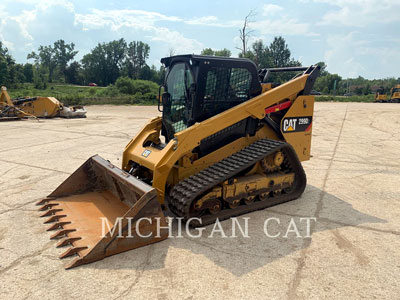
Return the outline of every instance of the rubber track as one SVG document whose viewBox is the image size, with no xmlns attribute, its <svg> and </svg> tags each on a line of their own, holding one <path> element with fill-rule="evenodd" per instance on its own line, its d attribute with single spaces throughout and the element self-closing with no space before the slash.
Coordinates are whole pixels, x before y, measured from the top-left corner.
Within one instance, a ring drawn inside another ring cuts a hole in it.
<svg viewBox="0 0 400 300">
<path fill-rule="evenodd" d="M 253 165 L 258 161 L 271 154 L 277 151 L 283 151 L 288 160 L 292 172 L 295 172 L 295 181 L 293 189 L 290 193 L 277 196 L 261 201 L 257 201 L 250 205 L 241 205 L 233 209 L 222 209 L 221 212 L 215 215 L 208 214 L 201 217 L 201 222 L 192 221 L 190 224 L 195 227 L 202 226 L 212 223 L 218 218 L 220 221 L 228 218 L 268 207 L 298 198 L 304 191 L 306 184 L 306 176 L 296 153 L 290 144 L 280 141 L 265 139 L 261 139 L 238 152 L 203 170 L 183 180 L 174 186 L 169 195 L 168 203 L 171 211 L 177 215 L 186 219 L 190 219 L 190 209 L 191 205 L 195 199 L 204 194 L 215 186 L 233 177 L 239 173 Z"/>
</svg>

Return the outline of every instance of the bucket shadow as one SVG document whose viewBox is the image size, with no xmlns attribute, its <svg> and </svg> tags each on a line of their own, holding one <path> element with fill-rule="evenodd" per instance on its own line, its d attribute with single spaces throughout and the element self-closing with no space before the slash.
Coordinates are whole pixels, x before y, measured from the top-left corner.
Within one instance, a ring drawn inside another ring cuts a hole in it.
<svg viewBox="0 0 400 300">
<path fill-rule="evenodd" d="M 183 229 L 182 238 L 178 238 L 178 225 L 174 221 L 172 232 L 173 237 L 162 242 L 119 254 L 91 264 L 82 266 L 79 268 L 114 269 L 156 270 L 164 268 L 167 255 L 170 249 L 174 258 L 189 254 L 176 253 L 173 248 L 187 250 L 194 255 L 192 260 L 196 260 L 195 255 L 202 255 L 218 266 L 237 276 L 242 276 L 248 273 L 309 246 L 314 233 L 322 231 L 329 231 L 345 227 L 354 227 L 362 224 L 381 223 L 386 223 L 387 221 L 358 211 L 350 204 L 309 184 L 302 198 L 263 210 L 240 216 L 237 220 L 243 229 L 245 222 L 244 218 L 248 218 L 248 237 L 244 237 L 236 225 L 236 237 L 232 237 L 232 220 L 227 220 L 220 223 L 223 230 L 227 237 L 222 237 L 220 232 L 214 231 L 214 237 L 210 237 L 215 225 L 210 225 L 204 228 L 200 238 L 191 238 Z M 316 210 L 320 211 L 315 223 L 310 219 L 310 237 L 306 238 L 307 232 L 306 220 L 300 221 L 300 218 L 313 218 Z M 292 231 L 285 236 L 292 218 L 301 237 L 296 237 L 296 233 Z M 264 223 L 269 218 L 277 218 L 268 222 L 267 230 L 269 235 L 280 235 L 274 238 L 267 236 L 264 230 Z M 198 233 L 198 229 L 190 229 L 190 233 L 194 235 Z M 188 262 L 188 257 L 184 257 L 185 267 Z M 193 266 L 198 266 L 198 262 L 194 261 Z"/>
</svg>

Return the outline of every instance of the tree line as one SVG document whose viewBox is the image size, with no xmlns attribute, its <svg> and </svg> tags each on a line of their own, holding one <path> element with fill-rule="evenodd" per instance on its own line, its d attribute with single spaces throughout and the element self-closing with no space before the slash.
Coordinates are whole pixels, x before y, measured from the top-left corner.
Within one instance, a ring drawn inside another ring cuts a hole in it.
<svg viewBox="0 0 400 300">
<path fill-rule="evenodd" d="M 0 40 L 0 85 L 14 86 L 23 83 L 33 83 L 36 89 L 45 89 L 48 83 L 64 83 L 80 85 L 87 85 L 92 82 L 102 86 L 114 85 L 120 77 L 118 85 L 124 91 L 131 91 L 134 85 L 131 80 L 143 80 L 152 81 L 158 84 L 162 84 L 166 72 L 163 67 L 149 66 L 147 62 L 150 52 L 150 46 L 142 41 L 135 41 L 127 42 L 123 38 L 108 42 L 99 43 L 79 61 L 75 59 L 78 53 L 74 43 L 67 43 L 61 39 L 56 41 L 51 45 L 39 46 L 37 50 L 27 54 L 28 63 L 18 64 Z M 362 77 L 351 79 L 344 79 L 337 74 L 332 74 L 327 71 L 327 65 L 323 62 L 319 62 L 322 72 L 315 85 L 315 90 L 325 94 L 332 94 L 341 95 L 350 93 L 355 94 L 368 94 L 383 86 L 387 92 L 396 84 L 400 84 L 400 79 L 391 78 L 376 80 L 368 80 Z M 238 57 L 250 58 L 259 69 L 265 68 L 301 66 L 301 62 L 293 58 L 287 43 L 283 37 L 279 36 L 274 38 L 270 45 L 261 40 L 254 41 L 247 49 L 247 40 Z M 217 56 L 232 57 L 231 51 L 226 48 L 219 50 L 204 48 L 200 54 Z M 270 80 L 280 83 L 288 80 L 295 75 L 291 73 L 275 73 Z M 171 50 L 170 55 L 175 51 Z M 247 36 L 246 31 L 243 36 Z"/>
</svg>

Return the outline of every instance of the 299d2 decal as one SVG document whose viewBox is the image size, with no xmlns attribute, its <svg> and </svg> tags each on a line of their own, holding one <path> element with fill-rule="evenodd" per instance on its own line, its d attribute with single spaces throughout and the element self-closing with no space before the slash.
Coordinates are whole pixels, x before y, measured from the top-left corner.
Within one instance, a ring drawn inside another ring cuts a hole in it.
<svg viewBox="0 0 400 300">
<path fill-rule="evenodd" d="M 309 131 L 311 128 L 312 120 L 312 116 L 303 116 L 301 117 L 294 117 L 284 118 L 282 121 L 282 129 L 283 133 L 298 132 Z"/>
</svg>

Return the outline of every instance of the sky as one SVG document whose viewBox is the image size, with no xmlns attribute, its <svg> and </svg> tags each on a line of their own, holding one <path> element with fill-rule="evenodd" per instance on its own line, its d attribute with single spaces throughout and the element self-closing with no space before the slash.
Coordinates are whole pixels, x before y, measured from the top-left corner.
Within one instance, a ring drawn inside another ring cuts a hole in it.
<svg viewBox="0 0 400 300">
<path fill-rule="evenodd" d="M 27 54 L 36 50 L 41 45 L 52 45 L 57 39 L 63 39 L 68 43 L 73 42 L 78 53 L 76 59 L 80 59 L 100 42 L 107 42 L 117 39 L 123 38 L 127 41 L 143 41 L 150 45 L 150 56 L 147 64 L 159 66 L 161 58 L 169 55 L 172 48 L 175 54 L 200 53 L 203 48 L 219 49 L 226 48 L 230 49 L 234 57 L 238 55 L 240 43 L 239 32 L 245 17 L 251 11 L 255 12 L 248 27 L 252 31 L 250 42 L 261 39 L 268 45 L 276 35 L 284 37 L 294 58 L 301 61 L 303 65 L 310 65 L 324 60 L 330 73 L 336 73 L 345 78 L 362 76 L 369 79 L 393 77 L 400 78 L 400 0 L 291 0 L 283 1 L 229 0 L 199 1 L 183 0 L 158 0 L 112 1 L 90 0 L 80 1 L 58 0 L 1 0 L 0 5 L 0 39 L 6 46 L 18 63 L 25 63 Z"/>
</svg>

